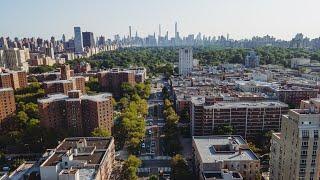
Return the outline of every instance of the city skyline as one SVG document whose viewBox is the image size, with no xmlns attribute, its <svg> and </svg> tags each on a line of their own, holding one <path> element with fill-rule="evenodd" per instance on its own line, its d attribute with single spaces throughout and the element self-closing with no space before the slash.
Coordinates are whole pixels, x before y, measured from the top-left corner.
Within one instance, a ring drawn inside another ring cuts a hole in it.
<svg viewBox="0 0 320 180">
<path fill-rule="evenodd" d="M 178 22 L 178 31 L 182 37 L 191 34 L 197 34 L 200 32 L 209 36 L 217 36 L 230 34 L 230 38 L 239 39 L 250 38 L 254 36 L 263 36 L 268 34 L 279 39 L 289 40 L 296 34 L 300 32 L 311 38 L 316 38 L 320 36 L 320 26 L 317 22 L 317 11 L 316 7 L 319 7 L 320 3 L 315 0 L 308 0 L 303 2 L 296 0 L 284 0 L 280 2 L 275 0 L 263 1 L 239 0 L 241 1 L 230 0 L 225 2 L 217 1 L 202 0 L 196 3 L 190 0 L 185 1 L 179 0 L 172 2 L 168 0 L 157 2 L 151 2 L 144 0 L 138 2 L 124 1 L 103 1 L 97 0 L 96 3 L 81 1 L 63 1 L 45 2 L 37 0 L 31 4 L 26 2 L 8 1 L 4 0 L 1 4 L 0 10 L 5 14 L 10 14 L 13 10 L 17 13 L 11 13 L 11 18 L 4 18 L 0 31 L 2 36 L 17 37 L 37 37 L 48 38 L 52 36 L 60 39 L 63 33 L 70 39 L 73 35 L 72 27 L 79 26 L 86 31 L 94 32 L 96 36 L 103 35 L 111 38 L 118 33 L 121 37 L 129 35 L 129 26 L 132 26 L 132 37 L 137 30 L 139 36 L 146 36 L 154 33 L 158 34 L 159 24 L 161 24 L 162 35 L 169 31 L 169 37 L 175 37 L 175 22 Z M 13 18 L 16 23 L 12 23 Z M 28 9 L 28 13 L 24 12 Z"/>
</svg>

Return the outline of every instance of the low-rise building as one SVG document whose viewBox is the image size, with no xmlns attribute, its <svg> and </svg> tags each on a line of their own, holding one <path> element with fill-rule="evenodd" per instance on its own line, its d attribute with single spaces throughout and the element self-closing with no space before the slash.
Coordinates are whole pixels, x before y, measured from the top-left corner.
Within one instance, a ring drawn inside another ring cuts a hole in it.
<svg viewBox="0 0 320 180">
<path fill-rule="evenodd" d="M 114 141 L 113 137 L 108 138 L 98 137 L 76 137 L 72 138 L 67 138 L 62 141 L 56 148 L 51 151 L 49 156 L 40 166 L 40 173 L 41 179 L 50 180 L 76 180 L 89 179 L 95 180 L 110 179 L 115 157 L 115 150 Z"/>
<path fill-rule="evenodd" d="M 260 173 L 260 161 L 258 157 L 251 151 L 246 142 L 241 136 L 193 136 L 192 141 L 194 168 L 196 175 L 200 180 L 223 179 L 228 176 L 230 180 L 237 179 L 255 179 Z M 222 173 L 232 171 L 232 173 L 226 173 L 224 174 Z"/>
</svg>

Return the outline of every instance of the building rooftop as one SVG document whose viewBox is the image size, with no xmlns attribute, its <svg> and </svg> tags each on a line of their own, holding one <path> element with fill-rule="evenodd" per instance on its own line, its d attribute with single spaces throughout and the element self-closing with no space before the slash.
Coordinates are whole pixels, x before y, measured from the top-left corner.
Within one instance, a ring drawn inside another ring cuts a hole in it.
<svg viewBox="0 0 320 180">
<path fill-rule="evenodd" d="M 12 88 L 0 88 L 0 92 L 10 91 L 14 91 L 13 90 Z"/>
<path fill-rule="evenodd" d="M 69 96 L 60 93 L 58 94 L 52 94 L 48 95 L 48 97 L 40 99 L 38 99 L 38 103 L 47 103 L 51 102 L 58 101 L 65 99 L 69 98 L 67 97 Z"/>
<path fill-rule="evenodd" d="M 79 161 L 77 162 L 82 162 L 87 165 L 99 165 L 101 162 L 110 144 L 111 140 L 111 138 L 92 137 L 87 137 L 83 138 L 79 137 L 76 137 L 72 138 L 67 138 L 57 146 L 57 147 L 52 153 L 52 155 L 40 166 L 54 166 L 58 164 L 63 161 L 63 157 L 72 155 L 74 160 Z"/>
<path fill-rule="evenodd" d="M 97 102 L 103 101 L 107 99 L 109 99 L 113 96 L 112 95 L 111 93 L 100 93 L 102 94 L 92 95 L 88 96 L 90 95 L 84 95 L 81 97 L 83 100 L 87 99 L 85 100 L 89 100 Z"/>
<path fill-rule="evenodd" d="M 50 84 L 63 83 L 69 83 L 73 81 L 71 80 L 55 80 L 51 81 L 48 81 L 42 82 L 46 84 Z"/>
<path fill-rule="evenodd" d="M 255 160 L 259 160 L 257 156 L 249 149 L 245 140 L 240 136 L 194 136 L 193 138 L 194 144 L 195 142 L 196 149 L 199 153 L 201 160 L 204 163 L 212 163 L 220 161 L 240 161 Z"/>
</svg>

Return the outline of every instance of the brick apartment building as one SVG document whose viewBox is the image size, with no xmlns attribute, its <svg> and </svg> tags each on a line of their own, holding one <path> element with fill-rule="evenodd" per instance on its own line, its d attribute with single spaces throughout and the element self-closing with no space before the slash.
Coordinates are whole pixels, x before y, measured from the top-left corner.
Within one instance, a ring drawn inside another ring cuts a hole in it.
<svg viewBox="0 0 320 180">
<path fill-rule="evenodd" d="M 39 99 L 38 103 L 40 118 L 40 124 L 45 127 L 57 130 L 68 130 L 69 133 L 79 136 L 88 135 L 97 127 L 103 128 L 112 133 L 113 119 L 113 106 L 111 101 L 112 95 L 108 93 L 106 93 L 90 96 L 86 95 L 82 95 L 81 90 L 73 90 L 68 92 L 68 96 L 61 94 L 48 95 L 48 97 L 43 99 Z"/>
<path fill-rule="evenodd" d="M 43 87 L 45 91 L 45 94 L 51 94 L 62 93 L 66 95 L 67 95 L 68 92 L 72 90 L 80 90 L 84 95 L 85 91 L 85 77 L 81 76 L 74 76 L 67 80 L 61 80 L 49 81 L 43 82 Z"/>
<path fill-rule="evenodd" d="M 121 91 L 121 85 L 124 83 L 128 83 L 132 85 L 133 85 L 136 83 L 135 79 L 135 75 L 133 71 L 116 69 L 110 69 L 112 70 L 100 72 L 97 74 L 98 78 L 99 84 L 103 91 L 111 92 L 114 96 L 119 96 Z"/>
<path fill-rule="evenodd" d="M 301 87 L 293 86 L 295 87 L 283 87 L 275 90 L 276 95 L 279 101 L 283 102 L 287 104 L 296 108 L 299 107 L 301 100 L 307 100 L 311 98 L 316 98 L 318 94 L 319 90 L 317 89 Z"/>
<path fill-rule="evenodd" d="M 27 73 L 23 71 L 9 71 L 11 72 L 1 73 L 0 74 L 0 88 L 12 88 L 15 90 L 21 88 L 27 87 Z"/>
<path fill-rule="evenodd" d="M 14 114 L 16 110 L 16 108 L 14 96 L 14 92 L 12 88 L 0 88 L 0 129 L 4 124 L 7 118 Z"/>
<path fill-rule="evenodd" d="M 191 132 L 193 136 L 199 136 L 212 135 L 215 127 L 222 125 L 230 125 L 234 128 L 235 132 L 234 134 L 240 135 L 246 138 L 252 138 L 259 134 L 260 132 L 265 131 L 273 130 L 277 131 L 280 130 L 281 123 L 281 119 L 282 115 L 288 113 L 288 107 L 286 104 L 276 101 L 243 102 L 218 102 L 212 105 L 206 104 L 205 99 L 201 98 L 194 97 L 192 100 L 191 117 Z"/>
</svg>

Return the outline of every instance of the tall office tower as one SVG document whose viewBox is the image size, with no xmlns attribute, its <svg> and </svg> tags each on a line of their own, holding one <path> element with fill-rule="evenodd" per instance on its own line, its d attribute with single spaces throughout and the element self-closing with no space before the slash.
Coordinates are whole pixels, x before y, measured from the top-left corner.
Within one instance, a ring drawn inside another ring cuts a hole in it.
<svg viewBox="0 0 320 180">
<path fill-rule="evenodd" d="M 175 22 L 175 39 L 178 39 L 178 33 L 177 26 L 177 22 Z"/>
<path fill-rule="evenodd" d="M 94 37 L 92 32 L 82 32 L 83 42 L 83 47 L 89 47 L 91 48 L 95 46 L 95 44 Z"/>
<path fill-rule="evenodd" d="M 45 54 L 46 56 L 52 58 L 50 59 L 55 59 L 54 52 L 54 48 L 52 47 L 46 47 L 45 50 Z"/>
<path fill-rule="evenodd" d="M 38 104 L 40 117 L 40 125 L 44 127 L 51 128 L 56 130 L 63 131 L 67 130 L 74 135 L 78 136 L 89 135 L 96 128 L 102 128 L 107 130 L 110 132 L 112 131 L 113 123 L 113 115 L 112 94 L 106 93 L 90 96 L 86 95 L 82 95 L 81 90 L 73 90 L 68 92 L 68 95 L 58 94 L 50 95 L 46 98 L 38 100 Z"/>
<path fill-rule="evenodd" d="M 106 45 L 106 40 L 104 36 L 100 36 L 98 39 L 98 46 L 102 46 Z"/>
<path fill-rule="evenodd" d="M 192 72 L 193 64 L 193 55 L 192 48 L 183 48 L 179 50 L 179 67 L 178 65 L 179 71 L 179 75 L 187 75 L 191 73 Z"/>
<path fill-rule="evenodd" d="M 63 43 L 66 42 L 66 38 L 64 33 L 62 36 L 62 39 L 61 39 Z"/>
<path fill-rule="evenodd" d="M 161 24 L 159 24 L 159 32 L 158 36 L 160 39 L 161 35 Z"/>
<path fill-rule="evenodd" d="M 61 65 L 60 69 L 61 75 L 61 80 L 66 80 L 70 79 L 71 75 L 70 72 L 70 65 L 66 64 L 65 65 Z"/>
<path fill-rule="evenodd" d="M 130 41 L 132 37 L 132 30 L 130 25 L 129 27 L 129 37 Z"/>
<path fill-rule="evenodd" d="M 0 88 L 0 130 L 2 127 L 6 122 L 7 118 L 14 114 L 14 113 L 16 110 L 15 100 L 14 96 L 14 92 L 12 88 Z"/>
<path fill-rule="evenodd" d="M 320 149 L 320 140 L 319 136 L 320 126 L 320 99 L 312 99 L 305 101 L 301 101 L 300 109 L 291 109 L 288 114 L 283 116 L 280 133 L 273 133 L 271 141 L 270 166 L 270 179 L 273 180 L 300 179 L 319 179 L 320 173 L 319 165 L 320 161 L 320 157 L 319 153 Z"/>
<path fill-rule="evenodd" d="M 83 51 L 83 43 L 81 29 L 80 27 L 74 27 L 74 33 L 75 37 L 74 39 L 75 53 L 81 54 Z"/>
<path fill-rule="evenodd" d="M 8 43 L 6 38 L 2 37 L 0 39 L 0 49 L 8 49 Z"/>
</svg>

